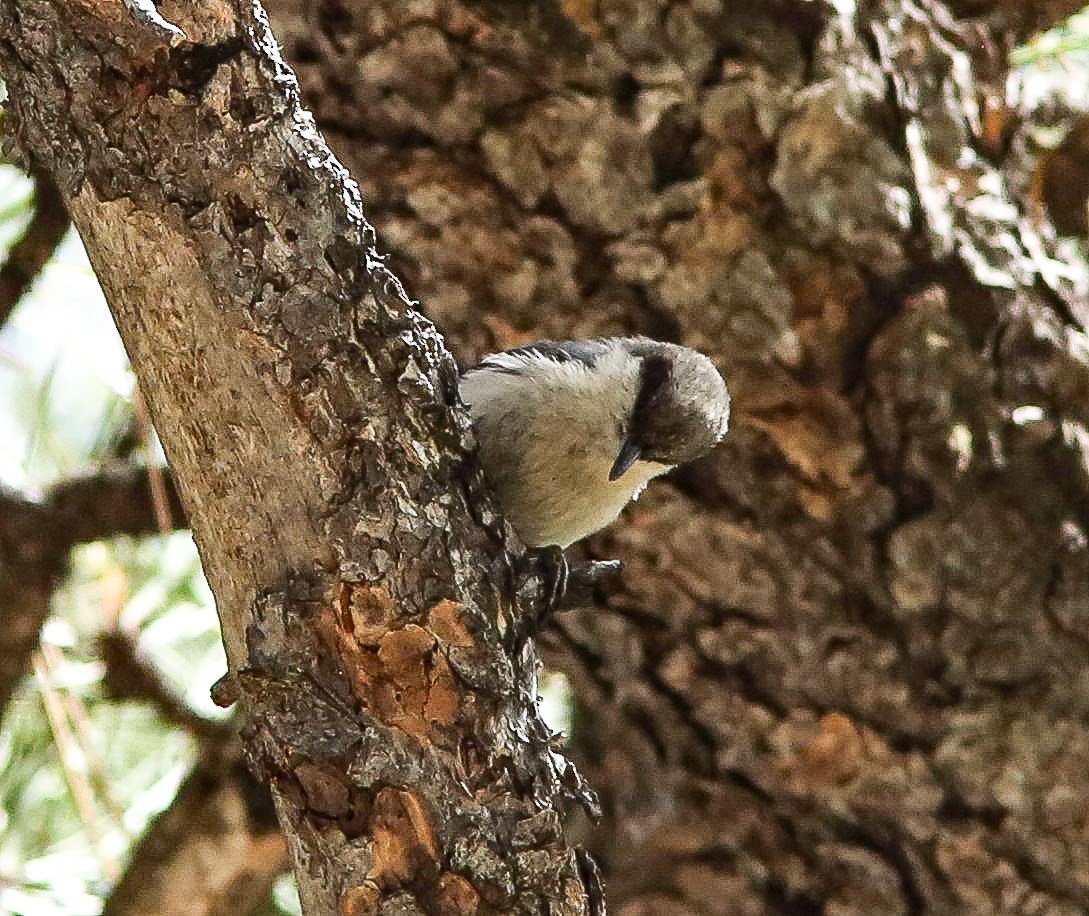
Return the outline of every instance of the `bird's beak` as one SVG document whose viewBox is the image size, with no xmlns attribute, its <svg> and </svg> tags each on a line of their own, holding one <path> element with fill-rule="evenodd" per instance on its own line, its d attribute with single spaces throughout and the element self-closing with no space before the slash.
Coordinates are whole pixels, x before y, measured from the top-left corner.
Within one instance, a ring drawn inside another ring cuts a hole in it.
<svg viewBox="0 0 1089 916">
<path fill-rule="evenodd" d="M 609 474 L 609 481 L 615 481 L 625 474 L 640 457 L 641 453 L 640 447 L 626 437 L 623 442 Z"/>
</svg>

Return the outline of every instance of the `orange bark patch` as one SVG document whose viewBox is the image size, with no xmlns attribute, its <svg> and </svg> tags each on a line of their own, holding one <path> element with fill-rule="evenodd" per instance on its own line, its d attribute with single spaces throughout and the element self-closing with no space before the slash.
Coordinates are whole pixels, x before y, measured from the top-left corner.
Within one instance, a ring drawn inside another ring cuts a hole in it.
<svg viewBox="0 0 1089 916">
<path fill-rule="evenodd" d="M 850 719 L 839 713 L 830 713 L 820 720 L 820 731 L 806 750 L 805 759 L 810 768 L 823 774 L 837 782 L 842 782 L 852 777 L 857 772 L 865 753 L 864 739 Z"/>
<path fill-rule="evenodd" d="M 433 723 L 448 725 L 456 720 L 460 705 L 461 689 L 446 659 L 438 650 L 438 644 L 432 634 L 420 626 L 410 624 L 401 629 L 390 632 L 382 639 L 377 654 L 377 680 L 370 695 L 372 711 L 384 721 L 418 737 L 427 736 Z"/>
<path fill-rule="evenodd" d="M 463 690 L 441 649 L 440 644 L 462 647 L 472 646 L 475 642 L 464 621 L 464 606 L 448 599 L 435 605 L 428 614 L 427 628 L 413 623 L 398 627 L 399 610 L 388 590 L 380 586 L 342 586 L 336 603 L 323 609 L 316 624 L 323 641 L 339 656 L 354 695 L 377 720 L 419 738 L 429 737 L 433 725 L 449 726 L 457 720 Z"/>
<path fill-rule="evenodd" d="M 452 646 L 464 648 L 472 647 L 475 643 L 473 636 L 466 626 L 464 619 L 464 605 L 458 602 L 447 599 L 440 602 L 430 609 L 428 620 L 428 625 L 432 632 L 443 642 Z"/>
<path fill-rule="evenodd" d="M 340 905 L 341 916 L 375 916 L 379 911 L 381 892 L 377 885 L 370 881 L 365 881 L 363 884 L 349 890 L 343 895 Z"/>
<path fill-rule="evenodd" d="M 875 741 L 857 728 L 850 718 L 840 713 L 830 713 L 820 719 L 817 732 L 810 741 L 785 763 L 785 768 L 790 772 L 795 790 L 808 791 L 820 786 L 845 785 L 859 775 L 866 759 L 879 753 L 880 749 Z"/>
<path fill-rule="evenodd" d="M 373 841 L 374 863 L 370 877 L 379 887 L 386 888 L 401 886 L 426 877 L 437 868 L 440 853 L 430 816 L 421 800 L 408 791 L 386 787 L 378 793 L 373 805 L 370 824 Z"/>
<path fill-rule="evenodd" d="M 565 15 L 572 20 L 585 32 L 594 37 L 598 37 L 600 33 L 599 24 L 597 18 L 597 0 L 562 0 L 562 8 Z"/>
<path fill-rule="evenodd" d="M 441 916 L 475 916 L 479 909 L 480 897 L 476 890 L 467 880 L 460 876 L 452 873 L 445 873 L 440 880 L 438 890 L 435 900 L 436 912 Z"/>
<path fill-rule="evenodd" d="M 384 586 L 357 585 L 349 588 L 343 588 L 341 597 L 342 625 L 354 634 L 355 639 L 360 645 L 375 646 L 389 630 L 397 614 L 396 606 L 388 590 Z"/>
<path fill-rule="evenodd" d="M 410 625 L 386 634 L 381 641 L 377 656 L 380 680 L 373 694 L 373 711 L 386 722 L 418 737 L 424 737 L 429 729 L 423 712 L 430 692 L 430 658 L 436 644 L 433 637 L 424 629 L 415 625 Z"/>
<path fill-rule="evenodd" d="M 410 624 L 402 628 L 388 633 L 381 639 L 378 656 L 382 663 L 384 673 L 393 680 L 400 683 L 411 683 L 420 680 L 418 671 L 435 646 L 435 640 L 426 630 L 416 624 Z"/>
<path fill-rule="evenodd" d="M 444 656 L 436 655 L 434 661 L 434 667 L 431 673 L 431 685 L 424 711 L 427 721 L 443 725 L 452 725 L 456 720 L 460 705 L 460 692 L 458 683 Z"/>
</svg>

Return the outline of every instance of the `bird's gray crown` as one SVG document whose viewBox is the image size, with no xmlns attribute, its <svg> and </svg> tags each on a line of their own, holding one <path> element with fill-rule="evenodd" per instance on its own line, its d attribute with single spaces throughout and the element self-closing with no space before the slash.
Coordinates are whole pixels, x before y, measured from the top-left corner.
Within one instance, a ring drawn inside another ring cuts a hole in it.
<svg viewBox="0 0 1089 916">
<path fill-rule="evenodd" d="M 730 413 L 730 399 L 724 379 L 709 358 L 692 349 L 642 338 L 628 340 L 629 351 L 641 360 L 640 379 L 626 438 L 637 450 L 641 459 L 671 465 L 677 465 L 700 457 L 716 445 L 727 432 Z"/>
</svg>

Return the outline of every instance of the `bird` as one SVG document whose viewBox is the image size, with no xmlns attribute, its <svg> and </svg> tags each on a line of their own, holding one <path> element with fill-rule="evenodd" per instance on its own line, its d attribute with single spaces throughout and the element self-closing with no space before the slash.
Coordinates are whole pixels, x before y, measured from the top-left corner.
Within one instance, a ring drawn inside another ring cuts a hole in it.
<svg viewBox="0 0 1089 916">
<path fill-rule="evenodd" d="M 642 337 L 601 337 L 566 341 L 543 340 L 490 355 L 462 373 L 458 391 L 470 414 L 477 437 L 481 467 L 504 516 L 526 547 L 564 549 L 613 522 L 629 502 L 637 498 L 652 479 L 708 453 L 728 432 L 731 399 L 724 379 L 710 358 L 691 348 Z"/>
</svg>

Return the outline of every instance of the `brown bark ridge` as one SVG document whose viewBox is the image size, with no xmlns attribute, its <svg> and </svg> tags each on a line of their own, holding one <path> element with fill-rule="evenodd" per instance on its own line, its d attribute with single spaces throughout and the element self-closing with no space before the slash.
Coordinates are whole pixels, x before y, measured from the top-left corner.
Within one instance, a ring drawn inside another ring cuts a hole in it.
<svg viewBox="0 0 1089 916">
<path fill-rule="evenodd" d="M 0 489 L 0 618 L 4 623 L 4 638 L 0 643 L 0 713 L 4 710 L 18 680 L 29 670 L 29 657 L 38 644 L 40 630 L 48 614 L 53 591 L 65 571 L 70 550 L 74 545 L 102 538 L 130 534 L 146 534 L 159 530 L 146 469 L 125 469 L 76 478 L 57 485 L 41 500 L 37 501 Z M 184 517 L 172 486 L 169 490 L 172 517 L 180 523 Z"/>
<path fill-rule="evenodd" d="M 1089 618 L 1086 303 L 1006 187 L 1001 164 L 976 153 L 983 104 L 1005 71 L 1001 50 L 1024 36 L 990 26 L 1005 21 L 1032 28 L 1060 4 L 960 4 L 968 23 L 934 0 L 861 0 L 857 3 L 612 0 L 529 3 L 269 0 L 276 25 L 319 123 L 358 175 L 398 263 L 462 357 L 532 339 L 637 330 L 704 348 L 727 373 L 739 415 L 718 453 L 651 491 L 591 549 L 627 562 L 626 589 L 602 610 L 570 618 L 552 662 L 569 676 L 577 703 L 573 749 L 603 795 L 605 823 L 590 835 L 616 911 L 628 916 L 771 914 L 1072 914 L 1089 911 Z"/>
<path fill-rule="evenodd" d="M 504 533 L 470 462 L 471 430 L 456 398 L 457 368 L 382 261 L 355 185 L 316 133 L 258 4 L 212 0 L 195 5 L 109 0 L 6 0 L 0 7 L 0 71 L 7 82 L 19 145 L 55 176 L 99 276 L 173 469 L 219 610 L 224 640 L 245 719 L 244 738 L 251 765 L 271 783 L 307 914 L 589 913 L 600 909 L 600 889 L 586 855 L 567 845 L 559 809 L 572 796 L 592 807 L 594 800 L 537 715 L 533 647 L 513 655 L 503 644 L 516 615 Z"/>
</svg>

